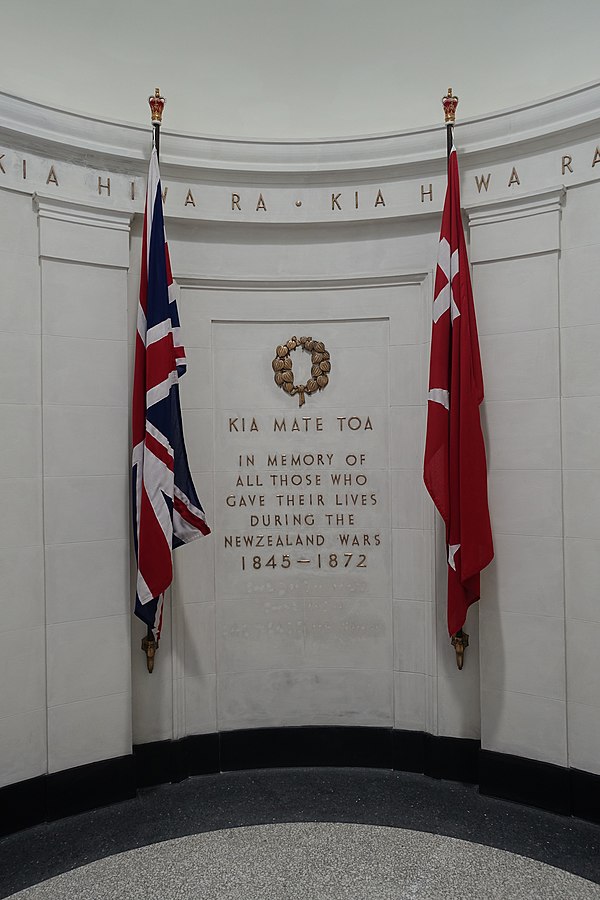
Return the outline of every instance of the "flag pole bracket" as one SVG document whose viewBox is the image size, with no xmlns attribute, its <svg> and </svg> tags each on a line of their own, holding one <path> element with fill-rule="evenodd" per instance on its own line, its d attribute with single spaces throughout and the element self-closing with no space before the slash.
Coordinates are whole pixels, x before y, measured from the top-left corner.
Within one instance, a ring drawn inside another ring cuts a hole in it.
<svg viewBox="0 0 600 900">
<path fill-rule="evenodd" d="M 141 645 L 141 649 L 146 653 L 146 659 L 147 669 L 149 673 L 153 673 L 155 655 L 158 645 L 154 637 L 152 630 L 149 627 L 146 635 L 142 640 Z"/>
<path fill-rule="evenodd" d="M 460 629 L 451 637 L 451 643 L 455 650 L 456 656 L 456 662 L 458 670 L 462 670 L 464 665 L 464 656 L 466 648 L 469 646 L 469 635 L 464 630 Z"/>
</svg>

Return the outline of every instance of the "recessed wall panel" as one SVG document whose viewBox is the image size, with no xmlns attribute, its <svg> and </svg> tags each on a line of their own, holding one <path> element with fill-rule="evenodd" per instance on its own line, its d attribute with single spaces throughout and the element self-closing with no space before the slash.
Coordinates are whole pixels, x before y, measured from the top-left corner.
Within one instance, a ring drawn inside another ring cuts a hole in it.
<svg viewBox="0 0 600 900">
<path fill-rule="evenodd" d="M 185 716 L 187 733 L 205 729 L 214 712 L 219 730 L 292 724 L 393 724 L 405 701 L 394 702 L 394 627 L 408 648 L 412 617 L 393 614 L 394 578 L 403 601 L 430 600 L 431 541 L 427 540 L 421 475 L 426 367 L 425 320 L 419 276 L 416 283 L 337 289 L 278 287 L 272 290 L 244 286 L 221 291 L 188 284 L 182 292 L 182 312 L 191 322 L 187 372 L 182 388 L 183 416 L 194 479 L 212 528 L 212 536 L 177 553 L 174 597 L 186 612 L 186 647 L 196 647 L 193 672 L 186 652 Z M 409 672 L 429 669 L 426 635 L 402 660 Z M 411 694 L 409 719 L 427 720 L 427 689 Z M 206 613 L 214 601 L 214 656 L 207 633 L 213 616 L 188 616 L 191 605 L 203 600 Z M 322 361 L 320 389 L 304 391 Z M 212 665 L 216 670 L 216 706 L 213 712 L 210 679 Z M 281 371 L 290 372 L 287 392 L 274 378 Z M 430 629 L 429 605 L 414 614 Z M 392 525 L 406 522 L 416 527 L 392 530 Z M 412 553 L 415 538 L 422 552 Z"/>
</svg>

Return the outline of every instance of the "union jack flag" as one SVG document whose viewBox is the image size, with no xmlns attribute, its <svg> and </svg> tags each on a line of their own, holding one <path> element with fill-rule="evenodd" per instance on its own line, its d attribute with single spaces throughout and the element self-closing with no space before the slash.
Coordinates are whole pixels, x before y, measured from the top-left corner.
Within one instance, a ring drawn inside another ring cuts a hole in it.
<svg viewBox="0 0 600 900">
<path fill-rule="evenodd" d="M 135 357 L 132 417 L 132 486 L 133 526 L 137 568 L 135 614 L 151 628 L 157 643 L 161 634 L 164 594 L 173 579 L 172 549 L 210 532 L 191 477 L 184 441 L 179 392 L 179 380 L 186 371 L 185 351 L 180 338 L 180 325 L 164 227 L 161 187 L 157 153 L 154 147 L 150 161 L 145 210 Z"/>
</svg>

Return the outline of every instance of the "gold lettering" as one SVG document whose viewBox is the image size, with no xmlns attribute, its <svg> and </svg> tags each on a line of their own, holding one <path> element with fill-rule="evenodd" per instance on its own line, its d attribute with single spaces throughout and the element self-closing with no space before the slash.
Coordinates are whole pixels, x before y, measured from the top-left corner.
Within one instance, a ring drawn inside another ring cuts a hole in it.
<svg viewBox="0 0 600 900">
<path fill-rule="evenodd" d="M 107 191 L 107 196 L 110 196 L 110 177 L 107 177 L 106 183 L 102 183 L 101 176 L 98 176 L 98 194 L 100 195 L 103 189 Z"/>
<path fill-rule="evenodd" d="M 240 202 L 240 195 L 236 193 L 232 193 L 232 207 L 231 205 L 232 211 L 236 209 L 240 211 L 241 211 Z"/>
<path fill-rule="evenodd" d="M 568 155 L 563 155 L 562 160 L 562 175 L 564 175 L 567 170 L 573 174 L 572 163 L 572 156 Z"/>
<path fill-rule="evenodd" d="M 6 172 L 2 163 L 2 159 L 4 159 L 5 155 L 6 154 L 0 154 L 0 171 L 4 174 L 6 174 Z"/>
<path fill-rule="evenodd" d="M 357 464 L 364 465 L 366 461 L 366 454 L 361 454 L 357 455 L 352 453 L 346 455 L 345 460 L 346 465 L 353 466 Z M 340 430 L 342 430 L 341 420 L 338 416 L 338 420 L 340 420 Z"/>
<path fill-rule="evenodd" d="M 377 195 L 375 203 L 375 207 L 381 205 L 385 207 L 385 202 L 381 189 L 379 189 Z"/>
<path fill-rule="evenodd" d="M 50 168 L 46 182 L 46 184 L 54 183 L 57 187 L 59 184 L 55 170 L 53 164 Z"/>
<path fill-rule="evenodd" d="M 249 431 L 252 432 L 258 432 L 259 428 L 254 416 L 249 424 L 249 426 L 245 417 L 235 417 L 233 418 L 229 417 L 229 433 L 236 432 L 236 433 Z"/>
<path fill-rule="evenodd" d="M 345 525 L 355 525 L 355 520 L 354 514 L 346 513 L 347 514 L 339 513 L 334 514 L 325 514 L 328 525 L 344 526 Z M 342 544 L 347 544 L 348 542 L 349 535 L 343 536 L 339 535 Z M 342 539 L 346 536 L 346 540 Z"/>
<path fill-rule="evenodd" d="M 263 210 L 263 211 L 267 211 L 267 209 L 262 193 L 260 193 L 257 204 L 256 209 L 256 211 Z"/>
<path fill-rule="evenodd" d="M 373 426 L 369 416 L 363 421 L 360 417 L 356 416 L 344 417 L 338 416 L 337 419 L 339 423 L 339 430 L 342 431 L 346 429 L 349 429 L 353 431 L 362 430 L 373 430 Z"/>
<path fill-rule="evenodd" d="M 184 206 L 191 205 L 194 207 L 196 206 L 195 200 L 192 193 L 191 189 L 188 189 L 188 191 L 185 199 Z"/>
<path fill-rule="evenodd" d="M 249 518 L 249 523 L 252 528 L 259 526 L 264 528 L 296 526 L 303 526 L 314 527 L 315 523 L 315 517 L 313 513 L 268 513 L 263 515 L 251 514 Z"/>
<path fill-rule="evenodd" d="M 162 201 L 164 205 L 166 202 L 168 191 L 168 186 L 164 188 L 162 192 Z"/>
<path fill-rule="evenodd" d="M 242 508 L 253 507 L 265 507 L 265 495 L 254 494 L 240 495 L 239 498 L 235 494 L 231 494 L 226 497 L 225 503 L 230 507 L 238 507 Z"/>
<path fill-rule="evenodd" d="M 598 163 L 600 163 L 600 148 L 598 145 L 595 150 L 594 157 L 592 163 L 592 168 Z"/>
<path fill-rule="evenodd" d="M 477 185 L 478 193 L 481 193 L 482 186 L 484 188 L 486 193 L 488 191 L 491 175 L 491 173 L 487 173 L 487 177 L 482 174 L 481 176 L 475 176 L 476 183 Z"/>
<path fill-rule="evenodd" d="M 339 473 L 341 472 L 334 473 L 330 473 L 331 481 L 332 485 L 349 486 L 355 485 L 362 486 L 366 485 L 368 481 L 368 476 L 363 473 Z"/>
<path fill-rule="evenodd" d="M 321 485 L 321 473 L 307 473 L 303 474 L 297 473 L 290 474 L 286 473 L 268 473 L 271 481 L 271 485 L 276 487 L 301 486 L 313 487 Z M 242 477 L 238 475 L 238 479 Z"/>
<path fill-rule="evenodd" d="M 22 163 L 22 176 L 24 180 L 27 178 L 27 160 L 23 158 Z"/>
<path fill-rule="evenodd" d="M 243 476 L 240 474 L 237 478 L 236 483 L 236 487 L 253 487 L 264 486 L 260 476 L 258 474 L 254 475 L 249 475 Z"/>
<path fill-rule="evenodd" d="M 420 189 L 421 193 L 421 202 L 424 203 L 425 196 L 429 196 L 429 201 L 432 202 L 433 200 L 433 187 L 431 183 L 429 185 L 429 189 L 425 191 L 425 186 L 421 185 Z"/>
<path fill-rule="evenodd" d="M 515 167 L 513 167 L 511 175 L 507 186 L 511 186 L 515 184 L 520 185 L 520 180 L 517 171 Z"/>
</svg>

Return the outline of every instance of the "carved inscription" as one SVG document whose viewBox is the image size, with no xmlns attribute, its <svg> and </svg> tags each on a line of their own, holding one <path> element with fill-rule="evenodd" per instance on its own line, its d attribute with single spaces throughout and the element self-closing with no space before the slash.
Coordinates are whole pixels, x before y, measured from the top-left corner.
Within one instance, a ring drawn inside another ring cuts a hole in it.
<svg viewBox="0 0 600 900">
<path fill-rule="evenodd" d="M 236 470 L 226 486 L 222 500 L 224 506 L 222 547 L 226 559 L 247 577 L 274 575 L 294 577 L 294 573 L 333 574 L 339 577 L 359 574 L 378 562 L 383 542 L 381 530 L 387 526 L 382 518 L 381 469 L 371 469 L 370 450 L 327 449 L 328 445 L 345 446 L 339 439 L 340 434 L 359 439 L 351 445 L 360 448 L 361 438 L 376 430 L 377 420 L 370 415 L 290 416 L 282 414 L 270 417 L 254 415 L 228 417 L 225 424 L 230 438 L 239 442 L 235 458 Z M 289 449 L 291 435 L 297 435 L 298 449 Z M 277 442 L 285 434 L 287 446 L 277 449 Z M 313 436 L 313 447 L 306 449 L 307 435 Z M 378 470 L 379 481 L 373 477 Z"/>
<path fill-rule="evenodd" d="M 162 193 L 163 202 L 173 210 L 180 208 L 190 213 L 200 209 L 210 218 L 218 209 L 255 216 L 257 220 L 270 212 L 277 216 L 290 207 L 301 208 L 307 201 L 265 187 L 248 190 L 241 188 L 236 191 L 223 187 L 216 202 L 210 198 L 205 184 L 182 184 L 174 185 L 174 193 L 169 194 L 169 185 L 164 185 Z M 436 181 L 415 179 L 410 188 L 410 202 L 400 198 L 393 181 L 382 187 L 353 186 L 342 189 L 326 189 L 312 200 L 321 212 L 324 208 L 334 219 L 337 214 L 377 209 L 393 215 L 410 213 L 417 205 L 421 208 L 439 201 L 443 194 L 443 178 Z M 34 164 L 30 172 L 29 161 L 17 151 L 0 152 L 0 180 L 2 184 L 30 182 L 32 192 L 50 184 L 62 191 L 65 162 L 39 158 L 40 168 Z M 132 181 L 116 173 L 96 175 L 90 179 L 88 174 L 95 171 L 82 167 L 68 166 L 71 177 L 76 173 L 80 189 L 88 192 L 90 183 L 94 185 L 94 192 L 102 198 L 138 202 L 144 191 L 144 179 L 140 177 Z M 465 172 L 463 178 L 466 183 L 471 182 L 478 195 L 492 196 L 507 189 L 535 189 L 529 178 L 521 174 L 521 160 L 502 165 L 497 171 Z M 569 183 L 586 183 L 586 173 L 600 164 L 600 145 L 556 153 L 553 163 L 556 172 Z"/>
</svg>

